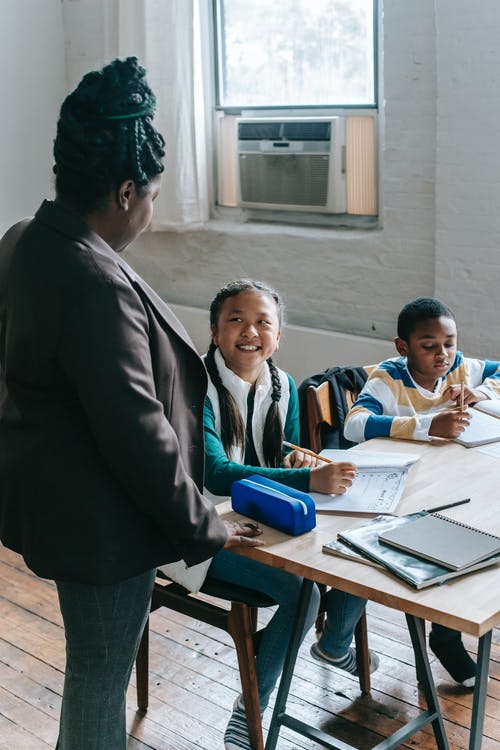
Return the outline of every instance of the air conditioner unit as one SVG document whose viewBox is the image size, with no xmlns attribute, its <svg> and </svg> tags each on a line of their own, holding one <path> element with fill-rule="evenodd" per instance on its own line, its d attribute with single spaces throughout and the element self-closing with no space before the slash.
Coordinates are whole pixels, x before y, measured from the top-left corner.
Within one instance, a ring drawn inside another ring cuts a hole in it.
<svg viewBox="0 0 500 750">
<path fill-rule="evenodd" d="M 345 122 L 343 117 L 310 117 L 306 118 L 240 118 L 237 122 L 239 205 L 250 208 L 331 213 L 346 213 Z"/>
</svg>

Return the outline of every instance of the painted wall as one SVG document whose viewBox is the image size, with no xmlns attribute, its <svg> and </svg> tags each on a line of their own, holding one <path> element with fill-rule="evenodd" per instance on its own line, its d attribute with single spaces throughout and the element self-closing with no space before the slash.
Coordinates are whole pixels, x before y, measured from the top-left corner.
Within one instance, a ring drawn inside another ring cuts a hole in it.
<svg viewBox="0 0 500 750">
<path fill-rule="evenodd" d="M 500 2 L 487 0 L 473 6 L 466 0 L 381 0 L 381 130 L 380 167 L 381 229 L 368 231 L 307 229 L 212 220 L 203 231 L 180 233 L 151 233 L 143 236 L 126 252 L 130 262 L 168 301 L 205 309 L 218 287 L 231 278 L 249 274 L 276 284 L 287 300 L 289 322 L 295 324 L 384 339 L 393 338 L 397 311 L 412 296 L 438 294 L 455 309 L 461 329 L 461 346 L 470 355 L 500 356 L 499 337 L 494 326 L 499 240 L 497 119 L 499 107 L 500 51 L 497 42 L 500 23 Z M 33 209 L 50 183 L 50 151 L 55 115 L 64 85 L 63 41 L 66 46 L 67 79 L 72 87 L 83 73 L 106 60 L 102 2 L 92 0 L 44 0 L 8 0 L 1 5 L 15 34 L 7 33 L 2 22 L 3 54 L 17 65 L 1 68 L 2 87 L 7 86 L 12 101 L 22 117 L 2 118 L 0 125 L 0 162 L 3 186 L 0 218 L 4 226 Z M 7 194 L 4 174 L 16 176 Z M 16 84 L 7 79 L 13 67 L 19 70 Z M 43 92 L 39 77 L 49 84 L 49 93 Z M 30 65 L 24 62 L 31 54 L 35 59 Z M 29 6 L 30 24 L 25 23 Z M 65 27 L 62 33 L 61 8 Z"/>
<path fill-rule="evenodd" d="M 462 348 L 477 354 L 486 353 L 495 358 L 500 358 L 500 331 L 497 323 L 500 274 L 500 156 L 498 123 L 500 118 L 500 5 L 497 0 L 483 0 L 476 4 L 452 0 L 439 0 L 436 4 L 436 25 L 439 44 L 437 59 L 438 96 L 437 101 L 436 199 L 436 293 L 446 299 L 457 312 Z"/>
<path fill-rule="evenodd" d="M 369 337 L 356 336 L 319 329 L 287 324 L 284 330 L 279 349 L 273 358 L 277 365 L 292 375 L 297 385 L 313 373 L 321 372 L 331 366 L 333 361 L 339 366 L 366 365 L 376 363 L 396 355 L 396 351 L 393 342 Z M 210 340 L 209 310 L 190 306 L 172 304 L 171 307 L 188 332 L 196 348 L 200 354 L 206 353 Z"/>
<path fill-rule="evenodd" d="M 434 0 L 384 0 L 381 30 L 381 146 L 380 157 L 382 229 L 369 231 L 311 229 L 213 221 L 204 230 L 179 234 L 149 234 L 141 238 L 127 253 L 131 263 L 168 299 L 174 302 L 205 307 L 220 285 L 233 277 L 254 276 L 275 284 L 287 300 L 289 322 L 296 324 L 388 339 L 394 336 L 395 320 L 400 307 L 413 296 L 433 294 L 435 285 L 435 165 L 436 139 L 436 42 Z"/>
<path fill-rule="evenodd" d="M 0 236 L 15 221 L 33 214 L 43 198 L 52 196 L 52 148 L 58 111 L 66 91 L 66 76 L 62 5 L 54 0 L 2 0 L 0 31 L 0 90 L 1 94 L 0 153 L 1 196 L 0 201 Z"/>
</svg>

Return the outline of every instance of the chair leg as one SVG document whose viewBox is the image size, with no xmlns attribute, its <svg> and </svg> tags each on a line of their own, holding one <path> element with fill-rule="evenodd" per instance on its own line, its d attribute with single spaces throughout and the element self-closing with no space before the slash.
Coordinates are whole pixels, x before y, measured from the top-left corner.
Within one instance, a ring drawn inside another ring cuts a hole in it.
<svg viewBox="0 0 500 750">
<path fill-rule="evenodd" d="M 371 689 L 370 664 L 370 660 L 368 644 L 368 634 L 366 614 L 366 610 L 364 610 L 355 628 L 355 637 L 357 664 L 360 688 L 363 695 L 369 694 Z"/>
<path fill-rule="evenodd" d="M 317 584 L 320 594 L 320 600 L 319 611 L 315 621 L 315 630 L 317 635 L 321 634 L 324 628 L 326 617 L 326 603 L 325 596 L 327 592 L 327 585 L 319 583 Z"/>
<path fill-rule="evenodd" d="M 244 703 L 247 720 L 250 742 L 253 750 L 264 750 L 259 698 L 253 643 L 253 633 L 251 612 L 249 606 L 239 603 L 233 602 L 228 618 L 228 631 L 234 642 L 237 654 Z"/>
<path fill-rule="evenodd" d="M 248 607 L 252 631 L 254 634 L 257 632 L 258 622 L 258 608 L 256 607 L 250 607 L 246 605 Z"/>
<path fill-rule="evenodd" d="M 145 624 L 138 650 L 136 657 L 136 679 L 137 701 L 139 710 L 143 711 L 147 711 L 148 705 L 149 661 L 149 617 Z"/>
</svg>

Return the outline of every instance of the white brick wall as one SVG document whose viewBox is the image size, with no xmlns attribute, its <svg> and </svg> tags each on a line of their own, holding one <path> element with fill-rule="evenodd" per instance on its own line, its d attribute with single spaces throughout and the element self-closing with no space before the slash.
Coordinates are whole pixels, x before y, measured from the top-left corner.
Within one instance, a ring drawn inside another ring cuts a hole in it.
<svg viewBox="0 0 500 750">
<path fill-rule="evenodd" d="M 40 3 L 29 0 L 2 0 L 0 8 L 0 88 L 1 96 L 0 113 L 0 175 L 1 183 L 0 206 L 0 236 L 15 222 L 34 213 L 44 197 L 53 197 L 52 145 L 55 134 L 55 125 L 62 99 L 66 90 L 63 27 L 63 16 L 60 4 L 55 2 Z"/>
<path fill-rule="evenodd" d="M 434 209 L 436 93 L 434 2 L 430 0 L 385 0 L 381 33 L 382 44 L 381 139 L 380 165 L 381 179 L 382 229 L 373 231 L 344 231 L 240 225 L 214 222 L 204 231 L 181 234 L 151 234 L 142 238 L 128 253 L 129 259 L 167 299 L 182 304 L 206 306 L 221 284 L 232 278 L 244 275 L 262 278 L 276 286 L 286 298 L 290 323 L 391 339 L 395 333 L 395 320 L 402 305 L 412 297 L 434 292 L 435 259 L 434 254 L 435 213 Z"/>
<path fill-rule="evenodd" d="M 291 325 L 286 325 L 280 344 L 279 351 L 272 357 L 278 366 L 290 373 L 298 385 L 306 378 L 331 366 L 334 356 L 336 365 L 344 366 L 372 364 L 396 355 L 393 342 L 385 340 L 339 333 Z M 203 354 L 207 351 L 210 339 L 209 311 L 198 308 L 179 305 L 172 305 L 173 310 L 185 327 L 199 353 Z"/>
<path fill-rule="evenodd" d="M 500 272 L 500 157 L 499 138 L 500 102 L 500 5 L 497 0 L 482 0 L 478 3 L 470 3 L 463 0 L 439 0 L 436 4 L 438 98 L 437 103 L 436 197 L 436 293 L 446 299 L 457 313 L 461 346 L 465 351 L 500 359 L 500 333 L 497 325 Z"/>
<path fill-rule="evenodd" d="M 471 355 L 500 356 L 496 324 L 496 289 L 499 272 L 500 208 L 499 204 L 500 160 L 497 135 L 500 104 L 500 4 L 499 0 L 381 0 L 380 189 L 382 228 L 370 231 L 328 230 L 213 222 L 203 231 L 182 234 L 162 233 L 145 235 L 126 253 L 133 264 L 163 296 L 173 302 L 205 309 L 219 286 L 231 278 L 248 275 L 262 278 L 277 286 L 287 300 L 289 323 L 385 339 L 394 337 L 396 315 L 403 304 L 414 296 L 435 294 L 454 307 L 459 322 L 462 348 Z M 17 168 L 4 170 L 9 176 L 9 190 L 2 219 L 4 227 L 34 209 L 31 187 L 51 178 L 47 171 L 47 129 L 23 131 L 22 120 L 15 140 L 5 119 L 0 125 L 3 164 L 15 163 Z M 63 0 L 64 31 L 52 24 L 51 46 L 57 49 L 65 43 L 69 82 L 73 85 L 83 72 L 102 63 L 108 55 L 102 25 L 103 6 L 100 0 Z M 53 82 L 54 72 L 41 35 L 38 54 L 35 36 L 26 36 L 42 79 Z M 26 23 L 23 2 L 8 1 L 8 28 L 17 28 Z M 36 107 L 37 121 L 45 123 L 54 118 L 54 104 L 43 99 Z M 19 44 L 17 55 L 25 56 L 25 48 Z M 6 70 L 20 68 L 10 60 Z M 62 70 L 56 89 L 62 91 Z"/>
</svg>

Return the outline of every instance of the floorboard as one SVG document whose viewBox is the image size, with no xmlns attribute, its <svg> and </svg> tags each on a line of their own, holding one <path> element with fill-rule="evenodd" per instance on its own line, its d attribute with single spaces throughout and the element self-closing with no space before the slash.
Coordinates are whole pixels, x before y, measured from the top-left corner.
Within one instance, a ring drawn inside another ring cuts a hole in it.
<svg viewBox="0 0 500 750">
<path fill-rule="evenodd" d="M 134 673 L 127 696 L 128 750 L 222 750 L 224 732 L 233 702 L 239 692 L 239 678 L 234 649 L 227 633 L 161 608 L 151 616 L 150 661 L 150 706 L 146 714 L 137 713 Z M 53 750 L 56 744 L 65 663 L 64 636 L 55 587 L 52 582 L 39 579 L 28 570 L 19 556 L 0 546 L 0 750 Z M 371 696 L 360 697 L 357 679 L 342 672 L 322 667 L 309 656 L 309 648 L 315 633 L 309 633 L 301 649 L 290 696 L 290 710 L 297 711 L 302 718 L 362 750 L 367 750 L 418 713 L 424 699 L 415 682 L 414 658 L 404 617 L 401 613 L 370 603 L 368 609 L 370 647 L 380 654 L 380 667 L 372 677 Z M 467 749 L 473 693 L 453 683 L 432 655 L 431 661 L 451 750 Z M 500 750 L 500 630 L 494 630 L 482 750 Z M 278 744 L 278 750 L 320 750 L 317 744 L 283 729 Z M 432 731 L 426 728 L 408 742 L 404 747 L 431 750 L 435 747 Z M 473 656 L 477 651 L 477 640 L 465 635 L 464 642 Z M 267 710 L 264 719 L 265 730 L 269 727 L 270 714 Z M 259 616 L 264 623 L 271 613 L 265 611 Z"/>
</svg>

